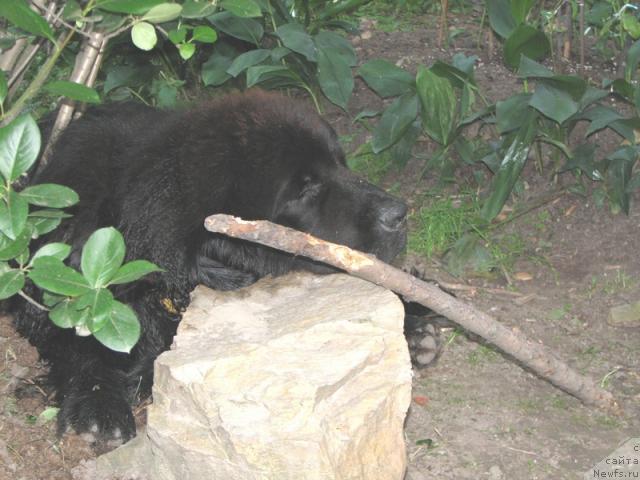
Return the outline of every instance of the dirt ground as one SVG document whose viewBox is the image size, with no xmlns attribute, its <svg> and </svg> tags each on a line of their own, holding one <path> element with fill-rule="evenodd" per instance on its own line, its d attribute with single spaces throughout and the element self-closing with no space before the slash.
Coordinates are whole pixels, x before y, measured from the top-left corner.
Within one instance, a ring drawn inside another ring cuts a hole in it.
<svg viewBox="0 0 640 480">
<path fill-rule="evenodd" d="M 409 462 L 408 480 L 442 479 L 576 479 L 627 439 L 640 436 L 640 327 L 614 327 L 607 322 L 610 307 L 640 301 L 640 199 L 637 194 L 629 216 L 610 214 L 606 207 L 597 207 L 592 200 L 565 195 L 508 225 L 508 230 L 526 239 L 526 247 L 507 276 L 457 278 L 457 295 L 531 337 L 542 341 L 581 373 L 599 381 L 616 396 L 626 412 L 618 418 L 584 405 L 523 369 L 494 350 L 450 328 L 443 333 L 446 346 L 437 364 L 415 375 L 413 400 L 405 428 Z M 71 479 L 71 469 L 82 460 L 100 454 L 74 434 L 56 440 L 53 423 L 38 416 L 52 403 L 36 380 L 45 371 L 33 349 L 13 331 L 9 317 L 0 317 L 0 479 Z M 489 58 L 485 38 L 477 38 L 477 21 L 454 17 L 449 28 L 462 30 L 447 50 L 435 48 L 435 17 L 414 18 L 384 28 L 365 18 L 363 35 L 355 40 L 360 61 L 382 57 L 413 70 L 418 63 L 429 65 L 437 58 L 448 60 L 455 52 L 478 55 L 477 82 L 490 100 L 501 99 L 520 88 L 516 77 L 503 67 L 498 54 Z M 421 186 L 415 184 L 415 176 L 391 172 L 383 179 L 383 186 L 394 184 L 415 209 L 419 206 Z M 342 136 L 351 136 L 356 146 L 364 140 L 368 133 L 340 111 L 329 109 L 326 115 Z M 382 103 L 359 82 L 349 110 L 353 116 L 363 109 L 380 107 Z M 533 199 L 553 187 L 546 176 L 528 172 L 525 196 Z M 410 254 L 404 263 L 423 267 L 429 274 L 452 281 L 434 261 L 427 262 Z M 586 72 L 598 79 L 610 74 L 608 64 L 594 55 Z M 418 148 L 427 156 L 432 146 L 423 141 Z M 571 64 L 563 64 L 562 69 L 571 71 Z M 601 144 L 614 141 L 609 138 L 601 138 Z M 495 293 L 503 287 L 512 293 Z"/>
</svg>

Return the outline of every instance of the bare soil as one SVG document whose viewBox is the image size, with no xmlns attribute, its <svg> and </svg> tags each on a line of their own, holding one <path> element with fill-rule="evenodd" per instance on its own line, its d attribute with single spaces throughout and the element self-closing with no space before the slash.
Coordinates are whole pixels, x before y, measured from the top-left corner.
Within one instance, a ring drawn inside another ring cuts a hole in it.
<svg viewBox="0 0 640 480">
<path fill-rule="evenodd" d="M 560 357 L 580 372 L 599 381 L 616 395 L 626 414 L 615 418 L 584 405 L 523 369 L 497 351 L 453 329 L 445 330 L 446 345 L 437 365 L 415 374 L 413 400 L 406 425 L 410 480 L 442 479 L 579 479 L 590 468 L 627 439 L 640 436 L 640 327 L 614 327 L 607 322 L 610 307 L 640 301 L 640 199 L 637 194 L 629 216 L 611 214 L 606 207 L 597 207 L 592 200 L 567 194 L 506 226 L 507 230 L 526 239 L 526 250 L 505 275 L 451 279 L 434 260 L 428 262 L 409 254 L 404 263 L 425 269 L 430 275 L 461 285 L 454 293 L 552 348 Z M 53 402 L 36 381 L 46 368 L 38 362 L 36 351 L 14 332 L 9 317 L 0 317 L 0 479 L 71 479 L 71 469 L 81 461 L 100 453 L 72 433 L 57 440 L 53 423 L 38 421 L 38 415 Z M 502 65 L 497 44 L 495 56 L 489 56 L 486 37 L 478 34 L 478 18 L 454 14 L 449 28 L 462 30 L 446 50 L 436 48 L 435 17 L 421 17 L 399 23 L 393 32 L 383 32 L 371 19 L 363 19 L 363 35 L 355 39 L 360 61 L 383 57 L 411 70 L 419 64 L 429 65 L 436 59 L 449 60 L 456 51 L 479 56 L 476 78 L 489 100 L 504 98 L 521 88 L 516 76 Z M 360 145 L 369 133 L 350 119 L 364 108 L 380 108 L 383 103 L 358 80 L 349 115 L 328 107 L 326 116 L 341 134 L 353 137 L 353 145 Z M 422 202 L 420 192 L 427 188 L 408 172 L 421 167 L 415 160 L 405 172 L 391 172 L 383 179 L 383 186 L 395 185 L 415 210 Z M 526 172 L 527 188 L 522 199 L 536 198 L 553 188 L 549 177 L 531 170 Z M 595 55 L 590 57 L 586 72 L 596 80 L 611 75 L 609 64 Z M 434 146 L 423 140 L 415 153 L 428 155 Z M 604 135 L 598 141 L 612 146 L 620 140 Z M 576 70 L 568 61 L 558 66 L 565 71 Z M 496 288 L 506 288 L 511 294 L 494 293 Z M 144 411 L 138 411 L 139 421 L 144 421 Z"/>
</svg>

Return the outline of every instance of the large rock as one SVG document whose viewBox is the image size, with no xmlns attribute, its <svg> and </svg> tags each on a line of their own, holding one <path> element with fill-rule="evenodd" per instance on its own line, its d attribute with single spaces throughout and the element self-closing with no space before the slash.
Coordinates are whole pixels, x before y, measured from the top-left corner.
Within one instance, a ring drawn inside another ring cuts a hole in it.
<svg viewBox="0 0 640 480">
<path fill-rule="evenodd" d="M 155 480 L 211 480 L 258 479 L 288 480 L 345 479 L 402 480 L 406 465 L 403 424 L 410 400 L 411 367 L 403 330 L 403 306 L 394 294 L 370 283 L 344 275 L 317 276 L 298 274 L 265 280 L 248 289 L 231 292 L 219 292 L 198 286 L 171 349 L 156 360 L 153 403 L 148 409 L 148 428 L 134 442 L 98 459 L 98 470 L 102 476 L 130 474 L 130 478 L 149 478 Z"/>
</svg>

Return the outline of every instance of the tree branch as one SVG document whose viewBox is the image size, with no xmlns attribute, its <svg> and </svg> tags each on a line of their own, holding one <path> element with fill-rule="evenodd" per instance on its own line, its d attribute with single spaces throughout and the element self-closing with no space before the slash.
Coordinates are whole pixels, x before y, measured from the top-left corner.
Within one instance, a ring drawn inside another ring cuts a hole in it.
<svg viewBox="0 0 640 480">
<path fill-rule="evenodd" d="M 444 292 L 434 285 L 422 281 L 385 263 L 370 255 L 336 244 L 321 240 L 311 235 L 264 221 L 247 221 L 227 215 L 209 216 L 205 221 L 205 228 L 210 231 L 258 243 L 329 264 L 360 278 L 370 281 L 400 294 L 407 300 L 420 303 L 490 342 L 554 385 L 588 404 L 595 405 L 614 414 L 621 414 L 622 410 L 611 393 L 601 388 L 590 379 L 578 373 L 556 357 L 548 348 L 537 342 L 533 342 L 517 329 L 510 329 L 502 325 L 489 315 L 464 302 Z"/>
</svg>

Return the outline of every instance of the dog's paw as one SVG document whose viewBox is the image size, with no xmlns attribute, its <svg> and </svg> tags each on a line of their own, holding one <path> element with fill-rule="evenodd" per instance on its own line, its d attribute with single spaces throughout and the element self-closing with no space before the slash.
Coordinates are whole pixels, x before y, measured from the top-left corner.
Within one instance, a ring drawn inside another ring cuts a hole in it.
<svg viewBox="0 0 640 480">
<path fill-rule="evenodd" d="M 58 436 L 73 430 L 90 443 L 100 443 L 115 446 L 126 442 L 135 436 L 135 423 L 131 407 L 124 397 L 117 392 L 106 392 L 100 390 L 100 386 L 96 386 L 89 392 L 74 392 L 65 396 L 61 404 L 61 408 L 58 414 Z"/>
<path fill-rule="evenodd" d="M 442 345 L 439 327 L 425 318 L 408 315 L 405 318 L 405 334 L 408 344 L 412 363 L 416 369 L 420 369 L 434 364 L 441 353 Z"/>
</svg>

